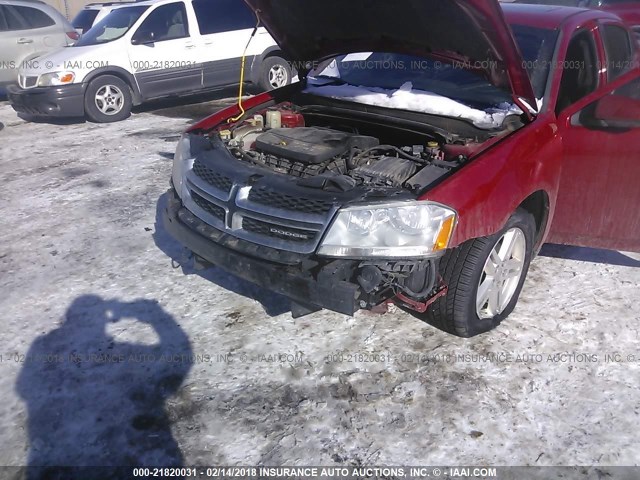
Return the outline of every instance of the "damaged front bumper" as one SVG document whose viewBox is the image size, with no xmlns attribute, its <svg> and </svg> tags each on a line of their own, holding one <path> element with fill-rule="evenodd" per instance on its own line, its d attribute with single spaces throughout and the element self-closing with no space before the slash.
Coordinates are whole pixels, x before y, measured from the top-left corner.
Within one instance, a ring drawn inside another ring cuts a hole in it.
<svg viewBox="0 0 640 480">
<path fill-rule="evenodd" d="M 243 240 L 216 229 L 204 222 L 184 207 L 175 190 L 171 189 L 163 213 L 164 226 L 170 235 L 200 258 L 234 275 L 291 299 L 293 316 L 297 317 L 323 308 L 351 316 L 360 309 L 369 309 L 391 300 L 415 311 L 423 312 L 430 303 L 442 294 L 442 286 L 436 284 L 437 259 L 408 262 L 396 261 L 384 261 L 376 262 L 344 259 L 336 260 L 274 249 Z M 395 277 L 420 278 L 419 283 L 404 280 L 404 290 L 400 290 L 389 281 Z M 422 292 L 418 295 L 407 294 L 418 290 L 418 284 Z"/>
<path fill-rule="evenodd" d="M 198 256 L 218 267 L 250 282 L 287 297 L 300 304 L 324 308 L 351 316 L 360 308 L 359 299 L 361 292 L 358 285 L 335 278 L 326 267 L 320 268 L 316 279 L 309 271 L 305 272 L 303 264 L 305 260 L 302 256 L 277 251 L 238 240 L 207 225 L 185 209 L 174 191 L 170 190 L 168 195 L 169 199 L 163 213 L 164 225 L 170 235 Z M 340 261 L 345 265 L 352 262 Z"/>
</svg>

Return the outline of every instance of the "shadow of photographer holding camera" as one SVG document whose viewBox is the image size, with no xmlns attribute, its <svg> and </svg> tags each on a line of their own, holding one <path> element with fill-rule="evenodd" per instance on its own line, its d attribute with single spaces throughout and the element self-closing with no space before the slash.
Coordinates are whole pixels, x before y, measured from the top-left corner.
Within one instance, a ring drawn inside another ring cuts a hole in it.
<svg viewBox="0 0 640 480">
<path fill-rule="evenodd" d="M 64 323 L 56 329 L 36 339 L 25 357 L 16 388 L 28 406 L 28 429 L 29 437 L 28 478 L 69 478 L 68 473 L 55 468 L 61 466 L 134 466 L 164 465 L 179 466 L 183 464 L 182 454 L 172 434 L 165 404 L 166 399 L 176 393 L 190 370 L 193 358 L 189 339 L 173 318 L 154 301 L 144 300 L 122 303 L 87 294 L 76 299 L 66 312 Z M 152 344 L 143 344 L 120 342 L 107 334 L 107 324 L 130 318 L 150 325 L 160 340 Z"/>
</svg>

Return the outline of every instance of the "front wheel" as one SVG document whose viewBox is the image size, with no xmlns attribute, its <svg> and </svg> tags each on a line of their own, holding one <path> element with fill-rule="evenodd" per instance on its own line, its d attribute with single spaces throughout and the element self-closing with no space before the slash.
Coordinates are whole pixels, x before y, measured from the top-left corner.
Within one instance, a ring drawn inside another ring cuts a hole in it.
<svg viewBox="0 0 640 480">
<path fill-rule="evenodd" d="M 89 84 L 86 90 L 84 104 L 86 116 L 93 122 L 102 123 L 117 122 L 129 117 L 133 103 L 131 91 L 128 85 L 121 79 L 112 75 L 105 75 L 92 80 Z"/>
<path fill-rule="evenodd" d="M 440 273 L 449 289 L 447 295 L 436 301 L 428 312 L 426 320 L 445 331 L 463 337 L 471 337 L 490 330 L 494 328 L 513 311 L 524 283 L 532 256 L 536 227 L 534 218 L 529 212 L 518 209 L 500 232 L 492 236 L 471 240 L 448 252 L 440 261 Z"/>
<path fill-rule="evenodd" d="M 292 79 L 292 71 L 291 67 L 287 61 L 280 57 L 275 56 L 266 58 L 262 64 L 259 82 L 260 87 L 266 91 L 282 87 L 290 84 Z"/>
</svg>

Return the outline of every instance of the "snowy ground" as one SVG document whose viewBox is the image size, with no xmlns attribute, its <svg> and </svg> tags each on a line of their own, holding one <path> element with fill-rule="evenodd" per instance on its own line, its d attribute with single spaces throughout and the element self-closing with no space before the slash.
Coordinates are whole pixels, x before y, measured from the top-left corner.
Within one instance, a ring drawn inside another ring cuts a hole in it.
<svg viewBox="0 0 640 480">
<path fill-rule="evenodd" d="M 183 463 L 187 465 L 284 464 L 354 465 L 358 464 L 639 465 L 640 440 L 637 433 L 640 410 L 640 305 L 640 255 L 551 246 L 534 262 L 517 310 L 497 331 L 468 341 L 449 336 L 403 313 L 347 317 L 326 311 L 293 321 L 283 299 L 216 270 L 200 272 L 176 267 L 184 253 L 156 221 L 167 188 L 175 142 L 186 125 L 220 106 L 215 102 L 141 111 L 125 122 L 109 125 L 28 123 L 18 118 L 6 103 L 0 104 L 0 182 L 0 290 L 1 334 L 0 339 L 0 465 Z"/>
</svg>

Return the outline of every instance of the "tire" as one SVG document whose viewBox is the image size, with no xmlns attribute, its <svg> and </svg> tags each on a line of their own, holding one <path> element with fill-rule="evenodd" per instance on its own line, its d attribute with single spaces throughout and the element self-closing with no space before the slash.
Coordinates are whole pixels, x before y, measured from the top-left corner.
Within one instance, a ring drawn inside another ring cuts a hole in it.
<svg viewBox="0 0 640 480">
<path fill-rule="evenodd" d="M 131 90 L 128 84 L 118 77 L 111 75 L 104 75 L 96 78 L 91 81 L 88 86 L 85 93 L 84 104 L 85 113 L 89 120 L 98 123 L 108 123 L 121 121 L 129 117 L 133 103 Z"/>
<path fill-rule="evenodd" d="M 532 257 L 536 228 L 534 216 L 519 208 L 508 221 L 504 228 L 495 235 L 471 240 L 446 253 L 439 263 L 440 274 L 448 288 L 448 293 L 436 301 L 426 313 L 424 319 L 438 328 L 461 337 L 472 337 L 493 329 L 514 310 L 524 283 Z M 488 276 L 486 270 L 494 271 L 493 264 L 500 267 L 497 273 L 499 286 L 504 281 L 503 288 L 494 289 L 486 288 L 496 285 L 495 276 Z M 509 264 L 501 263 L 510 258 L 500 260 L 501 252 L 508 253 L 507 243 L 514 245 Z M 502 298 L 494 293 L 484 301 L 487 292 L 497 292 L 502 293 Z M 521 264 L 521 270 L 516 278 L 517 264 Z M 496 261 L 490 261 L 491 253 Z"/>
<path fill-rule="evenodd" d="M 258 84 L 265 91 L 269 91 L 290 84 L 292 79 L 292 70 L 290 65 L 284 58 L 273 56 L 265 59 L 261 66 Z"/>
</svg>

